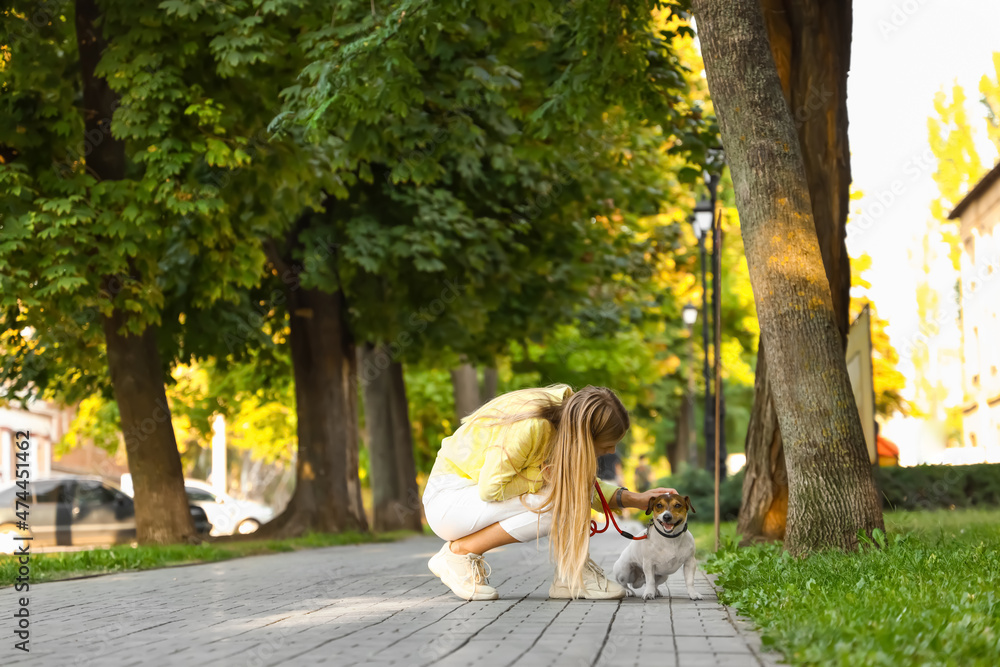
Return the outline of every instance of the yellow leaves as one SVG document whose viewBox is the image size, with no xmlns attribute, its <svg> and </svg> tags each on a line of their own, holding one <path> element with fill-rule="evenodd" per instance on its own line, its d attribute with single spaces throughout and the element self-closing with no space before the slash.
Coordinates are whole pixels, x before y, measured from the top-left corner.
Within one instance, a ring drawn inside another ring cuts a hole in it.
<svg viewBox="0 0 1000 667">
<path fill-rule="evenodd" d="M 979 90 L 981 94 L 981 100 L 988 110 L 987 123 L 987 136 L 1000 151 L 1000 52 L 995 52 L 992 57 L 995 70 L 995 76 L 992 80 L 988 75 L 984 75 L 980 81 Z"/>
<path fill-rule="evenodd" d="M 658 372 L 662 375 L 667 375 L 675 373 L 680 368 L 681 360 L 679 356 L 671 354 L 665 359 L 658 361 Z"/>
</svg>

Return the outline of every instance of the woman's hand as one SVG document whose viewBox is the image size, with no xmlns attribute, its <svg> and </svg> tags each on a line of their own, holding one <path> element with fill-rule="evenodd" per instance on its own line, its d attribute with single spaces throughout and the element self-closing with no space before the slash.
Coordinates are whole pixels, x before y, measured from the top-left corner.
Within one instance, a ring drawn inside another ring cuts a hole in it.
<svg viewBox="0 0 1000 667">
<path fill-rule="evenodd" d="M 660 495 L 677 493 L 676 489 L 659 487 L 641 493 L 631 492 L 622 492 L 622 504 L 627 507 L 644 510 L 648 508 L 650 500 Z"/>
</svg>

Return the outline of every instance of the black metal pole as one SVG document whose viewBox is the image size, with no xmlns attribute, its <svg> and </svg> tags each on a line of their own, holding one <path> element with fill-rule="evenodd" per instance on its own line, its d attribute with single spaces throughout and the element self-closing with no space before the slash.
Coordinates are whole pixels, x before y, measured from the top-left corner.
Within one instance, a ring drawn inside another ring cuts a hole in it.
<svg viewBox="0 0 1000 667">
<path fill-rule="evenodd" d="M 726 453 L 724 419 L 725 412 L 724 403 L 724 394 L 721 381 L 721 265 L 722 243 L 721 215 L 716 215 L 716 201 L 718 176 L 712 174 L 709 187 L 713 213 L 712 281 L 713 319 L 715 335 L 715 342 L 713 346 L 713 364 L 716 381 L 714 390 L 716 394 L 713 409 L 713 439 L 712 446 L 713 456 L 710 470 L 715 473 L 715 460 L 719 461 L 719 477 L 726 478 Z M 718 442 L 718 453 L 714 452 Z"/>
<path fill-rule="evenodd" d="M 719 551 L 720 543 L 720 479 L 724 474 L 724 465 L 725 457 L 721 411 L 723 394 L 721 371 L 721 300 L 720 296 L 721 256 L 721 243 L 722 239 L 721 220 L 715 216 L 713 207 L 713 301 L 714 323 L 714 392 L 715 396 L 714 413 L 713 471 L 714 481 L 714 517 L 715 551 Z"/>
<path fill-rule="evenodd" d="M 710 470 L 711 448 L 711 424 L 712 414 L 711 383 L 709 355 L 709 330 L 710 314 L 708 306 L 707 271 L 707 256 L 705 242 L 708 231 L 701 233 L 699 241 L 701 264 L 702 298 L 702 331 L 704 356 L 703 361 L 703 374 L 705 386 L 704 400 L 703 429 L 705 440 L 705 468 Z"/>
<path fill-rule="evenodd" d="M 715 272 L 716 246 L 715 233 L 717 228 L 716 219 L 716 197 L 717 179 L 716 175 L 711 175 L 706 179 L 712 216 L 711 227 L 703 236 L 712 235 L 713 248 L 711 258 L 713 275 L 712 280 L 712 292 L 710 298 L 705 278 L 705 272 L 703 268 L 703 291 L 706 306 L 704 310 L 706 314 L 703 331 L 705 354 L 705 363 L 704 370 L 706 391 L 705 392 L 705 428 L 706 448 L 705 469 L 709 472 L 714 474 L 715 466 L 715 432 L 717 425 L 715 421 L 715 405 L 713 385 L 713 376 L 710 371 L 717 364 L 718 350 L 709 343 L 709 321 L 708 313 L 711 313 L 712 331 L 717 326 L 715 309 L 715 300 L 718 294 L 718 285 Z M 712 359 L 710 363 L 709 350 L 712 349 Z M 707 264 L 703 256 L 703 267 Z"/>
</svg>

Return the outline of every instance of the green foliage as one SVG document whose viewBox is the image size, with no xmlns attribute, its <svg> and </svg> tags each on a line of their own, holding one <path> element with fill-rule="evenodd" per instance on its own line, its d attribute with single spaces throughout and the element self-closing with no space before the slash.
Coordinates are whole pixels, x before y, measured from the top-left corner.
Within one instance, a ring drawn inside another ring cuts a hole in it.
<svg viewBox="0 0 1000 667">
<path fill-rule="evenodd" d="M 973 464 L 975 465 L 941 466 L 924 465 L 909 467 L 879 467 L 875 469 L 875 482 L 887 508 L 898 510 L 926 510 L 964 508 L 988 506 L 1000 506 L 1000 464 Z"/>
<path fill-rule="evenodd" d="M 8 226 L 0 250 L 2 376 L 72 401 L 97 394 L 110 399 L 99 318 L 114 306 L 130 311 L 132 331 L 156 324 L 166 383 L 175 383 L 168 371 L 200 359 L 209 373 L 206 391 L 181 391 L 170 400 L 184 429 L 207 435 L 209 416 L 221 411 L 266 460 L 288 458 L 294 426 L 284 291 L 312 286 L 345 292 L 354 337 L 392 343 L 408 367 L 420 467 L 427 465 L 441 438 L 453 428 L 445 367 L 461 353 L 480 363 L 515 363 L 500 389 L 519 387 L 529 378 L 614 385 L 641 419 L 675 411 L 682 391 L 680 305 L 692 288 L 678 279 L 696 260 L 684 216 L 695 198 L 692 187 L 717 136 L 683 3 L 629 0 L 610 14 L 603 3 L 389 2 L 372 9 L 362 3 L 283 0 L 208 5 L 197 0 L 166 0 L 157 7 L 105 2 L 102 32 L 110 45 L 98 66 L 119 99 L 102 137 L 84 138 L 72 7 L 64 3 L 41 30 L 11 43 L 9 64 L 0 73 L 6 113 L 1 122 L 0 209 Z M 125 143 L 126 179 L 100 183 L 90 171 L 83 140 L 110 141 L 111 135 Z M 17 33 L 31 14 L 15 4 L 9 26 Z M 289 270 L 264 261 L 265 248 L 275 249 Z M 744 364 L 742 344 L 726 351 Z"/>
<path fill-rule="evenodd" d="M 992 667 L 1000 661 L 1000 600 L 995 583 L 1000 573 L 1000 533 L 996 531 L 997 511 L 950 511 L 886 514 L 888 536 L 877 531 L 877 545 L 869 541 L 854 555 L 832 550 L 796 560 L 774 544 L 739 548 L 730 544 L 706 565 L 709 571 L 718 572 L 722 600 L 749 617 L 762 628 L 764 642 L 782 651 L 792 665 L 882 665 L 889 667 L 930 664 Z"/>
<path fill-rule="evenodd" d="M 289 217 L 314 202 L 327 181 L 323 143 L 269 142 L 264 129 L 275 113 L 279 89 L 302 63 L 286 45 L 291 25 L 311 18 L 305 11 L 288 16 L 301 2 L 210 4 L 175 0 L 158 9 L 126 3 L 103 3 L 100 25 L 108 44 L 95 73 L 107 79 L 115 95 L 113 115 L 100 119 L 100 130 L 85 133 L 80 104 L 82 85 L 72 3 L 14 3 L 4 11 L 4 63 L 0 70 L 3 112 L 0 116 L 0 203 L 4 240 L 0 247 L 0 323 L 5 331 L 3 375 L 16 391 L 30 386 L 72 402 L 99 390 L 109 396 L 100 319 L 115 307 L 129 314 L 127 329 L 136 333 L 151 325 L 179 326 L 172 303 L 181 300 L 190 308 L 206 308 L 219 301 L 238 301 L 241 292 L 259 282 L 265 256 L 259 238 L 285 226 Z M 103 180 L 90 163 L 93 151 L 121 144 L 125 163 L 123 180 Z M 188 331 L 190 337 L 213 333 Z M 163 320 L 165 309 L 176 319 Z"/>
<path fill-rule="evenodd" d="M 116 454 L 122 442 L 120 427 L 120 415 L 116 402 L 104 400 L 99 396 L 91 396 L 81 401 L 77 406 L 77 411 L 64 437 L 56 445 L 54 455 L 60 458 L 72 449 L 85 444 L 89 440 L 96 446 L 111 454 Z"/>
<path fill-rule="evenodd" d="M 418 472 L 429 473 L 441 444 L 441 440 L 451 434 L 458 426 L 455 414 L 451 377 L 448 370 L 423 368 L 408 364 L 404 369 L 407 394 L 413 431 L 415 461 Z"/>
<path fill-rule="evenodd" d="M 677 489 L 680 494 L 689 496 L 697 513 L 689 517 L 692 521 L 712 523 L 714 519 L 714 476 L 703 468 L 684 467 L 680 472 L 661 479 L 655 482 L 655 486 Z M 736 521 L 742 498 L 743 470 L 722 480 L 720 484 L 720 520 L 725 521 Z"/>
</svg>

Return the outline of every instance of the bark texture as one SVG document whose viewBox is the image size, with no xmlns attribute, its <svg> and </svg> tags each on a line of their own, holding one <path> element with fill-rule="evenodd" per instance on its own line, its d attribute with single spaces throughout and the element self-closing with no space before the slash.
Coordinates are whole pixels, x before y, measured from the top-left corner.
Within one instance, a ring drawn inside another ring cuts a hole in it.
<svg viewBox="0 0 1000 667">
<path fill-rule="evenodd" d="M 116 309 L 110 317 L 103 318 L 109 369 L 114 392 L 120 413 L 128 464 L 133 481 L 137 541 L 143 544 L 163 544 L 199 541 L 193 525 L 184 487 L 184 477 L 173 429 L 163 381 L 163 370 L 156 342 L 155 329 L 149 326 L 141 335 L 120 333 L 126 316 Z"/>
<path fill-rule="evenodd" d="M 786 547 L 794 554 L 827 547 L 856 548 L 858 530 L 868 533 L 884 526 L 843 354 L 843 345 L 813 218 L 808 183 L 794 121 L 786 103 L 757 0 L 696 0 L 695 7 L 709 87 L 715 103 L 739 209 L 749 271 L 762 332 L 762 348 L 766 350 L 773 401 L 784 443 L 789 482 L 789 503 Z"/>
<path fill-rule="evenodd" d="M 744 544 L 761 541 L 780 541 L 785 539 L 788 504 L 788 480 L 778 420 L 768 380 L 767 355 L 761 346 L 758 352 L 755 380 L 755 400 L 748 427 L 747 440 L 747 460 L 743 485 L 741 506 L 738 519 L 738 530 Z"/>
<path fill-rule="evenodd" d="M 480 390 L 475 366 L 470 363 L 464 363 L 458 367 L 452 370 L 451 373 L 456 414 L 459 421 L 476 410 L 482 404 L 480 400 Z"/>
<path fill-rule="evenodd" d="M 849 325 L 850 266 L 845 243 L 849 201 L 850 169 L 846 99 L 852 24 L 851 2 L 838 0 L 760 0 L 771 50 L 796 130 L 806 170 L 815 227 L 832 296 L 837 325 L 845 344 Z M 765 355 L 761 347 L 756 368 L 755 395 L 745 446 L 747 458 L 738 530 L 744 541 L 784 540 L 788 493 L 781 434 L 772 398 Z"/>
<path fill-rule="evenodd" d="M 124 332 L 127 314 L 115 307 L 110 315 L 102 317 L 111 382 L 120 413 L 129 469 L 133 478 L 137 540 L 144 544 L 162 544 L 199 541 L 194 529 L 184 488 L 183 473 L 165 393 L 162 364 L 156 342 L 156 327 L 148 327 L 140 334 Z M 118 98 L 105 81 L 94 72 L 107 45 L 100 28 L 101 12 L 94 0 L 78 0 L 75 5 L 75 23 L 82 80 L 85 139 L 90 149 L 86 159 L 88 170 L 99 180 L 120 180 L 124 178 L 126 161 L 124 143 L 114 138 L 109 129 Z M 114 302 L 122 283 L 111 275 L 101 278 L 101 291 Z"/>
<path fill-rule="evenodd" d="M 290 317 L 290 342 L 295 384 L 298 441 L 295 489 L 287 507 L 276 519 L 264 526 L 258 534 L 266 537 L 298 535 L 308 531 L 333 532 L 369 529 L 363 509 L 358 471 L 357 382 L 357 366 L 355 346 L 347 320 L 345 304 L 340 292 L 330 293 L 303 287 L 296 282 L 288 286 L 287 294 Z"/>
<path fill-rule="evenodd" d="M 381 531 L 405 529 L 421 531 L 421 504 L 418 493 L 412 436 L 402 363 L 391 361 L 391 354 L 386 346 L 368 343 L 360 348 L 362 367 L 377 369 L 364 383 L 365 418 L 367 426 L 374 511 L 373 516 L 374 530 Z"/>
<path fill-rule="evenodd" d="M 694 435 L 694 431 L 692 427 L 694 423 L 694 407 L 692 395 L 685 395 L 681 400 L 679 412 L 675 426 L 675 436 L 673 441 L 668 442 L 666 454 L 670 468 L 670 474 L 676 474 L 680 472 L 682 463 L 691 465 L 693 452 L 691 446 Z"/>
<path fill-rule="evenodd" d="M 483 372 L 483 379 L 480 390 L 480 400 L 481 404 L 485 404 L 497 396 L 498 382 L 498 370 L 494 367 L 484 367 Z"/>
</svg>

